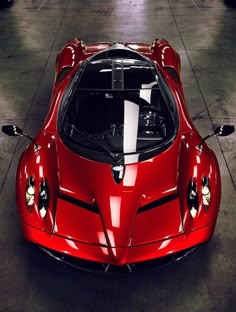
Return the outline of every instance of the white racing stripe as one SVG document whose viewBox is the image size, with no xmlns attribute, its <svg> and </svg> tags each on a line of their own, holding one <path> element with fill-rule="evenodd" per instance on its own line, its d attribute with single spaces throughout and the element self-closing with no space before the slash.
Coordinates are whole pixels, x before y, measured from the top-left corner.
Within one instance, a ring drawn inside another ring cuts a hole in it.
<svg viewBox="0 0 236 312">
<path fill-rule="evenodd" d="M 141 85 L 140 94 L 140 98 L 142 98 L 148 102 L 150 105 L 151 100 L 151 97 L 152 87 L 158 83 L 155 80 L 154 82 L 147 84 L 143 84 Z"/>
<path fill-rule="evenodd" d="M 124 153 L 127 153 L 136 152 L 137 138 L 138 131 L 139 113 L 139 106 L 131 101 L 125 100 L 124 103 L 124 130 L 123 145 Z"/>
</svg>

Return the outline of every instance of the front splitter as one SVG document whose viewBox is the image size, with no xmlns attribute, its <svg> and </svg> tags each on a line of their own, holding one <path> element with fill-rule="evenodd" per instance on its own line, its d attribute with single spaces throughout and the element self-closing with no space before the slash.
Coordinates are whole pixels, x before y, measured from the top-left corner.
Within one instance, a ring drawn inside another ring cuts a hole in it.
<svg viewBox="0 0 236 312">
<path fill-rule="evenodd" d="M 115 265 L 104 263 L 100 263 L 81 259 L 66 255 L 46 248 L 39 246 L 41 250 L 42 250 L 55 259 L 73 267 L 83 270 L 91 272 L 106 273 L 128 273 L 147 270 L 150 270 L 154 268 L 165 266 L 176 261 L 180 260 L 188 255 L 198 247 L 198 246 L 193 247 L 171 255 L 152 260 L 148 260 L 143 262 L 126 264 L 124 265 Z"/>
<path fill-rule="evenodd" d="M 110 266 L 119 267 L 127 265 L 128 272 L 135 265 L 151 260 L 155 261 L 158 259 L 165 258 L 164 262 L 169 259 L 172 261 L 176 258 L 182 257 L 187 251 L 192 249 L 192 248 L 210 240 L 214 229 L 214 224 L 209 225 L 185 234 L 180 235 L 160 241 L 142 245 L 132 246 L 126 248 L 118 247 L 110 247 L 99 245 L 94 245 L 77 241 L 50 233 L 24 224 L 24 235 L 28 241 L 40 246 L 51 253 L 51 255 L 57 258 L 61 261 L 73 263 L 77 261 L 90 261 L 93 265 L 97 263 L 102 266 L 102 271 L 111 270 Z M 126 255 L 122 257 L 119 257 L 120 254 Z M 78 267 L 81 267 L 81 265 L 74 264 Z"/>
</svg>

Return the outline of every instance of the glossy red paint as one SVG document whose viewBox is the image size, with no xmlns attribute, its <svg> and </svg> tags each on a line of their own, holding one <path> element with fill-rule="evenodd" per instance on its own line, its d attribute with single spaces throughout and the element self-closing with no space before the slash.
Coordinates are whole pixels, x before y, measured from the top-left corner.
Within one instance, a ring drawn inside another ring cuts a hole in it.
<svg viewBox="0 0 236 312">
<path fill-rule="evenodd" d="M 161 240 L 165 241 L 169 238 L 177 236 L 184 233 L 183 230 L 182 221 L 180 212 L 180 208 L 179 199 L 177 198 L 156 208 L 136 215 L 132 237 L 132 241 L 131 246 L 133 246 L 151 243 Z M 158 222 L 161 220 L 165 220 L 165 222 Z M 145 235 L 142 234 L 145 233 Z"/>
<path fill-rule="evenodd" d="M 104 227 L 104 231 L 110 233 L 109 246 L 125 247 L 129 245 L 131 238 L 135 233 L 132 234 L 132 224 L 134 224 L 138 209 L 142 206 L 171 193 L 176 192 L 177 188 L 177 175 L 180 134 L 173 145 L 167 150 L 156 157 L 137 164 L 126 165 L 125 174 L 121 183 L 117 185 L 112 177 L 110 165 L 91 161 L 81 157 L 69 150 L 61 141 L 59 136 L 57 140 L 58 156 L 60 171 L 60 188 L 61 192 L 91 204 L 95 202 L 99 208 L 102 222 Z M 147 213 L 149 221 L 145 225 L 150 232 L 150 226 L 152 225 L 153 236 L 160 237 L 160 233 L 165 233 L 164 237 L 169 236 L 171 231 L 175 230 L 179 227 L 180 217 L 179 207 L 172 215 L 177 216 L 178 224 L 176 227 L 176 220 L 169 219 L 168 225 L 163 223 L 156 227 L 152 222 L 152 218 L 156 214 Z M 70 223 L 61 224 L 63 233 L 70 233 Z M 80 211 L 76 210 L 76 214 L 71 215 L 72 219 L 80 219 Z M 92 217 L 87 223 L 89 228 L 95 228 Z M 80 234 L 80 229 L 78 229 L 76 239 L 82 241 Z M 139 235 L 136 234 L 136 243 L 143 243 L 138 240 Z M 159 215 L 163 213 L 163 219 L 166 215 L 166 211 L 162 211 Z M 165 166 L 169 162 L 169 167 L 167 173 Z M 137 226 L 134 231 L 138 232 Z M 57 214 L 60 219 L 59 210 Z"/>
<path fill-rule="evenodd" d="M 17 204 L 24 234 L 27 240 L 48 248 L 83 259 L 119 265 L 157 258 L 183 250 L 209 240 L 213 234 L 220 203 L 220 177 L 219 168 L 215 155 L 204 142 L 202 152 L 197 147 L 201 140 L 189 116 L 184 98 L 180 76 L 180 59 L 176 51 L 164 39 L 157 39 L 151 45 L 134 43 L 126 43 L 126 47 L 130 48 L 155 61 L 170 87 L 178 107 L 180 126 L 174 142 L 168 149 L 154 157 L 138 163 L 126 165 L 124 178 L 120 184 L 116 184 L 111 173 L 111 165 L 88 160 L 74 153 L 63 144 L 57 132 L 57 116 L 62 97 L 73 75 L 78 69 L 82 61 L 90 56 L 111 46 L 111 43 L 102 43 L 87 45 L 78 39 L 74 39 L 64 47 L 57 57 L 54 87 L 49 112 L 41 129 L 36 138 L 40 149 L 35 152 L 33 142 L 24 152 L 19 162 L 16 181 Z M 187 190 L 191 178 L 196 182 L 200 199 L 198 212 L 195 218 L 191 217 L 187 203 Z M 38 202 L 38 191 L 40 183 L 45 179 L 49 187 L 50 202 L 47 215 L 44 219 L 39 215 Z M 26 206 L 25 195 L 27 180 L 30 175 L 34 177 L 37 192 L 33 209 L 29 211 Z M 212 197 L 210 205 L 207 209 L 203 206 L 201 198 L 201 184 L 204 176 L 209 177 Z M 162 198 L 174 194 L 178 197 L 146 211 L 139 212 L 140 208 Z M 91 205 L 91 210 L 64 199 L 64 195 Z M 70 68 L 61 81 L 57 79 L 61 72 L 66 67 Z M 92 211 L 93 207 L 99 207 L 99 213 Z"/>
<path fill-rule="evenodd" d="M 178 74 L 179 78 L 180 76 L 181 67 L 180 58 L 177 52 L 173 50 L 171 46 L 166 40 L 162 39 L 157 39 L 153 41 L 151 49 L 152 50 L 154 55 L 155 55 L 156 60 L 160 66 L 164 69 L 172 68 Z"/>
<path fill-rule="evenodd" d="M 190 132 L 183 135 L 180 159 L 179 172 L 183 172 L 179 177 L 178 187 L 180 196 L 181 208 L 184 231 L 188 232 L 206 225 L 215 223 L 220 205 L 221 191 L 221 181 L 218 163 L 214 154 L 206 145 L 201 153 L 196 147 L 199 143 L 199 135 L 194 132 Z M 197 183 L 200 199 L 202 195 L 201 188 L 203 176 L 208 176 L 211 182 L 211 201 L 210 205 L 207 209 L 203 206 L 202 201 L 199 204 L 199 208 L 197 217 L 193 219 L 189 213 L 186 200 L 186 192 L 190 179 L 193 179 Z"/>
<path fill-rule="evenodd" d="M 88 244 L 76 241 L 35 228 L 29 225 L 24 225 L 23 228 L 24 234 L 27 240 L 48 248 L 56 251 L 80 258 L 103 263 L 109 263 L 117 265 L 123 265 L 127 263 L 134 263 L 153 259 L 176 253 L 176 252 L 190 248 L 208 241 L 211 237 L 215 225 L 210 224 L 210 225 L 188 233 L 152 243 L 133 247 L 122 248 L 116 247 L 113 248 L 102 245 Z"/>
<path fill-rule="evenodd" d="M 55 218 L 55 222 L 53 230 L 54 233 L 67 238 L 72 239 L 83 242 L 97 245 L 100 244 L 106 245 L 106 241 L 103 227 L 100 216 L 99 214 L 88 210 L 60 198 L 58 198 L 57 205 L 57 209 Z"/>
<path fill-rule="evenodd" d="M 55 145 L 55 136 L 49 133 L 43 132 L 37 137 L 37 142 L 41 149 L 37 152 L 34 151 L 34 145 L 30 144 L 21 156 L 18 167 L 16 178 L 16 192 L 17 206 L 19 213 L 22 222 L 44 230 L 53 231 L 54 217 L 56 206 L 59 183 L 58 176 L 58 170 Z M 38 207 L 38 192 L 40 183 L 45 179 L 48 183 L 50 191 L 50 204 L 47 216 L 44 220 L 40 217 Z M 25 199 L 27 180 L 30 176 L 34 177 L 37 191 L 35 195 L 35 204 L 31 211 L 27 210 Z"/>
</svg>

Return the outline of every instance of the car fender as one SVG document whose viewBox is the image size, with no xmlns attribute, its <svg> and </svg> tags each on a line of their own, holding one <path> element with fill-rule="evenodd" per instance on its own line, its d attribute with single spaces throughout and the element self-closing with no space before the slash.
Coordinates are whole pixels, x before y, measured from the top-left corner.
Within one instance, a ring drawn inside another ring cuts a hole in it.
<svg viewBox="0 0 236 312">
<path fill-rule="evenodd" d="M 162 39 L 155 39 L 151 45 L 151 49 L 154 55 L 154 58 L 162 69 L 174 79 L 176 83 L 181 83 L 180 80 L 181 64 L 179 55 L 166 40 Z"/>
<path fill-rule="evenodd" d="M 76 67 L 82 58 L 85 50 L 86 50 L 86 46 L 82 40 L 75 38 L 65 45 L 64 47 L 58 55 L 56 61 L 56 65 L 55 84 L 60 83 L 63 79 L 69 72 Z"/>
<path fill-rule="evenodd" d="M 182 138 L 179 167 L 178 190 L 180 198 L 181 210 L 184 231 L 188 232 L 211 224 L 215 225 L 216 220 L 218 213 L 220 204 L 221 192 L 221 183 L 219 167 L 216 157 L 213 151 L 204 142 L 203 144 L 202 150 L 198 148 L 201 141 L 200 135 L 195 132 L 188 132 L 183 135 Z M 187 201 L 188 191 L 188 187 L 191 180 L 194 180 L 197 186 L 198 196 L 198 212 L 195 218 L 191 217 Z M 204 176 L 209 178 L 211 194 L 210 207 L 205 207 L 202 202 L 202 181 Z M 209 233 L 209 239 L 213 233 L 214 225 L 212 228 L 212 233 Z"/>
<path fill-rule="evenodd" d="M 16 194 L 17 206 L 24 231 L 24 224 L 30 225 L 36 228 L 50 232 L 52 233 L 58 192 L 58 169 L 54 135 L 44 132 L 36 137 L 38 148 L 37 151 L 33 142 L 25 150 L 20 159 L 18 166 L 16 178 Z M 42 218 L 39 213 L 38 199 L 39 197 L 39 191 L 40 183 L 44 180 L 46 180 L 49 190 L 49 204 L 45 218 Z M 30 176 L 34 178 L 35 186 L 35 203 L 31 207 L 27 207 L 25 197 L 28 179 Z"/>
</svg>

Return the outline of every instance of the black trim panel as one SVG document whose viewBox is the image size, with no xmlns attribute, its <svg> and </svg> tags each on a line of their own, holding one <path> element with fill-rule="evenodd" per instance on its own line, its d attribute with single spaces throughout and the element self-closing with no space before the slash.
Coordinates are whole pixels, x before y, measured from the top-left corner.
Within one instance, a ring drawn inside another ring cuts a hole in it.
<svg viewBox="0 0 236 312">
<path fill-rule="evenodd" d="M 178 261 L 187 256 L 198 247 L 202 245 L 197 245 L 184 250 L 177 252 L 173 254 L 154 259 L 149 260 L 141 262 L 125 264 L 123 265 L 112 265 L 114 264 L 96 262 L 75 257 L 52 250 L 42 246 L 38 245 L 39 248 L 45 252 L 50 256 L 66 264 L 76 268 L 90 272 L 104 274 L 102 273 L 116 274 L 132 272 L 145 271 L 154 269 L 158 267 L 162 267 L 172 263 L 173 262 Z"/>
<path fill-rule="evenodd" d="M 99 214 L 99 210 L 97 206 L 96 205 L 92 205 L 88 203 L 82 201 L 78 199 L 65 194 L 60 194 L 59 197 L 60 198 L 65 201 L 69 202 L 76 205 L 80 207 Z"/>
<path fill-rule="evenodd" d="M 148 210 L 152 209 L 156 207 L 164 204 L 177 198 L 178 197 L 176 193 L 172 194 L 171 194 L 154 201 L 141 207 L 140 209 L 139 207 L 138 213 L 144 212 Z"/>
</svg>

